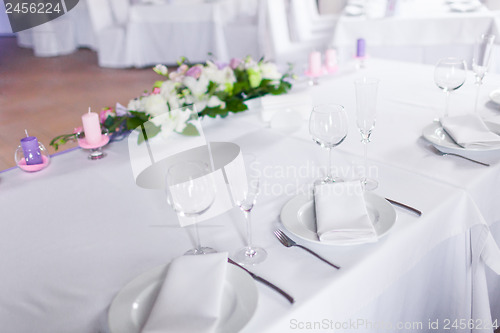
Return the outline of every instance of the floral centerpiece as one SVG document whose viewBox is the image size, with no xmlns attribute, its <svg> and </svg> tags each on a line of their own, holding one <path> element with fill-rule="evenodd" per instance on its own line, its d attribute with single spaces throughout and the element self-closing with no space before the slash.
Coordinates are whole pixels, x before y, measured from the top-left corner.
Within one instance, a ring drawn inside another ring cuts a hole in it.
<svg viewBox="0 0 500 333">
<path fill-rule="evenodd" d="M 238 59 L 232 59 L 229 64 L 208 61 L 204 64 L 190 64 L 184 59 L 180 62 L 176 71 L 169 72 L 165 65 L 157 65 L 152 69 L 158 74 L 164 76 L 165 80 L 155 82 L 151 91 L 129 101 L 127 107 L 123 107 L 118 104 L 116 108 L 105 108 L 100 113 L 101 125 L 108 130 L 110 134 L 116 137 L 125 134 L 146 122 L 162 114 L 169 113 L 165 120 L 160 123 L 153 123 L 154 128 L 149 128 L 148 133 L 153 136 L 159 133 L 166 137 L 173 132 L 186 134 L 193 129 L 186 125 L 186 117 L 190 116 L 178 110 L 188 105 L 195 105 L 199 116 L 220 117 L 224 118 L 230 113 L 242 112 L 248 109 L 245 101 L 268 94 L 278 95 L 288 92 L 291 87 L 291 80 L 292 74 L 290 70 L 283 74 L 279 72 L 275 64 L 263 60 L 255 61 L 250 56 L 242 60 Z M 59 146 L 76 137 L 78 130 L 74 133 L 56 136 L 49 144 L 57 150 Z"/>
</svg>

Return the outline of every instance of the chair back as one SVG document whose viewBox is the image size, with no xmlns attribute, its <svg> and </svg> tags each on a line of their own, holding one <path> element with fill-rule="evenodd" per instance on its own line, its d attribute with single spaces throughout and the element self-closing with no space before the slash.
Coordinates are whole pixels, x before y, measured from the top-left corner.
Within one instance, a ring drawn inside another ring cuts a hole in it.
<svg viewBox="0 0 500 333">
<path fill-rule="evenodd" d="M 130 0 L 109 0 L 112 13 L 116 23 L 120 25 L 124 25 L 128 22 L 128 18 L 130 5 Z"/>
<path fill-rule="evenodd" d="M 260 40 L 266 42 L 261 48 L 269 58 L 275 59 L 277 55 L 281 54 L 284 51 L 289 49 L 291 42 L 287 16 L 285 0 L 261 0 L 259 4 L 259 36 Z"/>
<path fill-rule="evenodd" d="M 96 34 L 103 30 L 112 26 L 115 24 L 113 14 L 109 0 L 86 0 L 90 18 L 93 30 Z"/>
</svg>

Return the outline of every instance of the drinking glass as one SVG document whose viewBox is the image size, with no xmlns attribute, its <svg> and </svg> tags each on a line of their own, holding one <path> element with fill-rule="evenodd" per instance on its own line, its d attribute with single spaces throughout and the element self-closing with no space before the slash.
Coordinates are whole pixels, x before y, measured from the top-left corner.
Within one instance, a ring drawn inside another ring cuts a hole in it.
<svg viewBox="0 0 500 333">
<path fill-rule="evenodd" d="M 472 69 L 475 75 L 475 83 L 477 87 L 476 93 L 475 106 L 475 111 L 477 114 L 478 104 L 478 99 L 481 85 L 484 77 L 488 69 L 489 63 L 495 35 L 484 34 L 476 41 L 472 62 Z"/>
<path fill-rule="evenodd" d="M 195 238 L 195 248 L 186 252 L 186 254 L 195 255 L 211 253 L 217 252 L 210 248 L 201 246 L 197 221 L 197 217 L 206 212 L 212 205 L 215 200 L 215 186 L 207 164 L 200 161 L 183 161 L 172 165 L 168 169 L 166 176 L 166 188 L 167 200 L 170 205 L 179 216 L 187 218 L 192 218 L 194 223 L 191 225 L 194 230 Z"/>
<path fill-rule="evenodd" d="M 315 181 L 315 184 L 330 183 L 337 181 L 342 181 L 342 179 L 333 177 L 332 170 L 332 148 L 333 148 L 343 142 L 347 135 L 348 131 L 348 122 L 347 115 L 343 106 L 336 104 L 326 104 L 314 106 L 310 116 L 309 125 L 309 131 L 314 141 L 322 147 L 328 150 L 328 156 L 327 173 L 326 177 Z"/>
<path fill-rule="evenodd" d="M 378 182 L 374 179 L 369 178 L 367 152 L 368 151 L 367 146 L 370 141 L 371 135 L 376 123 L 376 103 L 379 80 L 374 78 L 368 78 L 364 77 L 355 81 L 356 103 L 356 123 L 361 135 L 361 140 L 364 146 L 364 176 L 361 180 L 365 190 L 375 190 L 378 186 Z"/>
<path fill-rule="evenodd" d="M 236 203 L 244 215 L 246 222 L 246 235 L 247 245 L 236 252 L 234 256 L 235 261 L 243 265 L 255 265 L 265 260 L 267 256 L 267 252 L 263 248 L 253 245 L 252 238 L 252 233 L 251 212 L 255 204 L 260 191 L 260 185 L 261 181 L 260 172 L 257 167 L 257 161 L 255 155 L 244 155 L 244 163 L 246 179 L 241 182 L 239 186 L 234 186 L 232 190 Z"/>
<path fill-rule="evenodd" d="M 464 60 L 458 58 L 451 57 L 440 59 L 436 65 L 434 72 L 434 80 L 437 86 L 441 89 L 446 93 L 446 106 L 445 110 L 444 117 L 447 117 L 449 112 L 449 97 L 451 92 L 461 87 L 465 83 L 467 66 Z"/>
</svg>

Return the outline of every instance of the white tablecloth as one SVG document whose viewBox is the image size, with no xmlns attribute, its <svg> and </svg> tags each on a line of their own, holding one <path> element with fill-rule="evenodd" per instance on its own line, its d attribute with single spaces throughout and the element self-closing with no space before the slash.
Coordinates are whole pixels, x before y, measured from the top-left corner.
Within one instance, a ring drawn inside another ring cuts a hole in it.
<svg viewBox="0 0 500 333">
<path fill-rule="evenodd" d="M 246 152 L 257 153 L 265 172 L 262 193 L 253 211 L 254 242 L 266 248 L 268 259 L 252 270 L 290 292 L 296 299 L 294 306 L 265 286 L 258 284 L 259 302 L 257 310 L 243 332 L 293 332 L 317 322 L 327 325 L 362 320 L 394 325 L 394 331 L 428 331 L 429 322 L 439 321 L 441 330 L 446 319 L 491 321 L 488 292 L 498 291 L 500 277 L 490 272 L 481 255 L 484 244 L 497 251 L 496 244 L 487 244 L 488 225 L 498 232 L 500 212 L 497 205 L 500 155 L 485 156 L 493 166 L 486 167 L 453 157 L 440 157 L 430 152 L 420 137 L 423 127 L 432 122 L 436 110 L 444 107 L 444 97 L 432 81 L 432 67 L 371 59 L 365 74 L 381 78 L 377 123 L 369 149 L 369 158 L 380 184 L 375 193 L 409 204 L 424 211 L 421 218 L 397 208 L 397 221 L 389 234 L 377 243 L 348 247 L 321 246 L 296 239 L 342 267 L 338 272 L 301 249 L 282 247 L 271 231 L 280 224 L 277 217 L 283 204 L 296 194 L 305 192 L 326 161 L 326 153 L 309 138 L 306 123 L 292 135 L 282 134 L 262 123 L 257 109 L 223 119 L 204 119 L 205 133 L 210 141 L 234 141 Z M 61 332 L 90 333 L 105 329 L 108 308 L 113 298 L 126 283 L 148 269 L 170 261 L 191 247 L 186 230 L 176 227 L 176 218 L 167 205 L 163 192 L 141 189 L 134 184 L 125 141 L 110 144 L 106 149 L 108 156 L 101 161 L 87 161 L 87 152 L 80 150 L 54 157 L 49 168 L 39 173 L 28 174 L 16 169 L 0 174 L 0 241 L 2 276 L 0 286 L 0 320 L 6 332 Z M 330 101 L 345 105 L 350 118 L 350 132 L 345 142 L 334 150 L 334 166 L 347 178 L 355 178 L 362 162 L 362 146 L 355 124 L 354 79 L 362 74 L 345 68 L 335 76 L 323 79 L 311 90 L 315 103 Z M 203 244 L 232 253 L 244 244 L 244 222 L 241 213 L 236 209 L 202 224 L 200 231 Z M 473 104 L 474 85 L 469 81 L 452 95 L 452 113 L 469 110 L 468 104 Z M 483 86 L 481 102 L 492 88 L 500 86 L 500 76 L 490 75 Z M 494 320 L 500 318 L 498 302 L 492 298 Z M 421 322 L 423 328 L 402 328 L 398 326 Z M 487 262 L 496 269 L 500 256 L 493 256 Z M 381 331 L 361 325 L 358 330 Z M 500 112 L 482 108 L 483 114 Z"/>
<path fill-rule="evenodd" d="M 484 33 L 498 34 L 500 32 L 498 22 L 499 13 L 491 11 L 483 6 L 476 11 L 463 13 L 451 11 L 445 1 L 427 0 L 417 0 L 398 1 L 397 11 L 391 16 L 386 17 L 386 1 L 367 1 L 367 15 L 356 17 L 342 15 L 337 24 L 332 43 L 338 50 L 341 61 L 350 60 L 356 53 L 356 40 L 363 37 L 366 41 L 367 54 L 374 57 L 417 62 L 431 64 L 435 64 L 439 58 L 450 56 L 462 57 L 470 62 L 472 55 L 472 48 L 476 39 Z M 498 63 L 493 66 L 497 69 Z"/>
</svg>

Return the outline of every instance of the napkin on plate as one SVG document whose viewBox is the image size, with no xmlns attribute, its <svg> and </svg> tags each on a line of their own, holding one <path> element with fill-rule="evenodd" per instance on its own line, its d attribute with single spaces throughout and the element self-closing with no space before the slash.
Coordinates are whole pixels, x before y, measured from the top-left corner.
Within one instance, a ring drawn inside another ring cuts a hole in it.
<svg viewBox="0 0 500 333">
<path fill-rule="evenodd" d="M 373 242 L 377 240 L 377 235 L 368 214 L 364 197 L 362 186 L 359 181 L 353 181 L 349 182 L 339 182 L 327 184 L 316 185 L 314 191 L 317 231 L 320 241 L 334 241 L 339 244 L 346 244 L 364 242 Z"/>
<path fill-rule="evenodd" d="M 217 253 L 202 255 L 188 255 L 177 258 L 169 265 L 168 270 L 152 310 L 141 332 L 146 333 L 175 333 L 185 333 L 189 332 L 196 333 L 214 332 L 220 313 L 227 266 L 227 253 Z"/>
<path fill-rule="evenodd" d="M 472 114 L 442 118 L 440 121 L 445 130 L 457 144 L 465 148 L 469 148 L 494 147 L 500 145 L 500 136 L 493 133 L 489 129 L 478 115 Z"/>
</svg>

